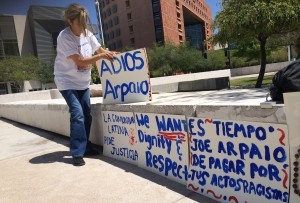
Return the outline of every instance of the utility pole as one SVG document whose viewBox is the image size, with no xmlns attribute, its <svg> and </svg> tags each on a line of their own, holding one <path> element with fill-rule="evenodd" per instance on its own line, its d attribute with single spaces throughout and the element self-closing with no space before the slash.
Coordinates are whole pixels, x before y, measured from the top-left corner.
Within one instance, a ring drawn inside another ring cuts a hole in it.
<svg viewBox="0 0 300 203">
<path fill-rule="evenodd" d="M 102 46 L 103 48 L 105 47 L 104 36 L 102 26 L 101 16 L 100 9 L 100 5 L 99 0 L 95 0 L 95 5 L 97 14 L 98 22 L 99 32 L 101 32 L 101 35 L 99 34 L 101 37 Z"/>
</svg>

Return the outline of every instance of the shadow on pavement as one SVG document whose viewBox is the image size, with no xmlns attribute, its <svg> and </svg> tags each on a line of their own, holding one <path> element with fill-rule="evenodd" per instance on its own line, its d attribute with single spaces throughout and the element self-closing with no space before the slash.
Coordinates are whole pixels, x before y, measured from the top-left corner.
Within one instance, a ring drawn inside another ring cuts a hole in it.
<svg viewBox="0 0 300 203">
<path fill-rule="evenodd" d="M 115 167 L 121 168 L 126 172 L 139 176 L 152 182 L 158 184 L 193 200 L 198 202 L 209 203 L 215 203 L 216 201 L 196 193 L 187 189 L 185 185 L 180 184 L 170 180 L 166 178 L 151 172 L 134 165 L 130 164 L 107 157 L 103 156 L 103 147 L 95 145 L 92 147 L 100 151 L 100 155 L 93 157 L 85 157 L 85 159 L 91 158 L 98 159 L 107 163 Z M 15 126 L 15 127 L 23 129 L 33 133 L 39 136 L 68 147 L 69 145 L 69 138 L 61 135 L 33 127 L 12 121 L 8 120 L 9 119 L 0 118 L 1 121 L 8 123 Z M 49 164 L 59 162 L 67 164 L 73 164 L 69 151 L 57 151 L 40 155 L 29 160 L 30 164 Z"/>
<path fill-rule="evenodd" d="M 45 130 L 34 127 L 21 123 L 16 122 L 8 119 L 2 118 L 0 118 L 1 121 L 4 122 L 8 123 L 14 126 L 23 130 L 25 130 L 36 135 L 49 140 L 58 144 L 65 145 L 63 146 L 69 147 L 69 138 L 60 134 L 59 134 Z"/>
<path fill-rule="evenodd" d="M 100 156 L 100 160 L 119 168 L 123 169 L 125 172 L 134 174 L 145 179 L 160 185 L 167 188 L 188 198 L 197 202 L 210 203 L 216 203 L 216 201 L 211 199 L 207 197 L 194 192 L 187 189 L 186 186 L 173 181 L 161 176 L 146 170 L 134 165 L 104 156 Z"/>
<path fill-rule="evenodd" d="M 32 159 L 28 161 L 33 164 L 47 164 L 51 163 L 58 162 L 69 164 L 72 164 L 72 157 L 71 157 L 69 152 L 67 151 L 57 151 L 59 152 L 54 152 L 46 154 L 45 154 L 32 158 Z"/>
</svg>

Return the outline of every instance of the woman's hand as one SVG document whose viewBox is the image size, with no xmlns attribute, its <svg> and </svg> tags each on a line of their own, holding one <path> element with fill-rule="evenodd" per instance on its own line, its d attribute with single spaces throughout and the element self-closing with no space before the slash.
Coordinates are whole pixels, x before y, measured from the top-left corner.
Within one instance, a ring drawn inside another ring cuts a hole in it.
<svg viewBox="0 0 300 203">
<path fill-rule="evenodd" d="M 114 53 L 109 51 L 106 51 L 99 54 L 99 55 L 101 59 L 107 59 L 111 61 L 115 60 L 114 59 L 113 56 L 114 58 Z"/>
<path fill-rule="evenodd" d="M 101 47 L 97 50 L 97 52 L 101 57 L 102 58 L 107 59 L 111 61 L 115 60 L 114 59 L 114 57 L 113 59 L 114 55 L 121 53 L 119 52 L 106 50 Z"/>
</svg>

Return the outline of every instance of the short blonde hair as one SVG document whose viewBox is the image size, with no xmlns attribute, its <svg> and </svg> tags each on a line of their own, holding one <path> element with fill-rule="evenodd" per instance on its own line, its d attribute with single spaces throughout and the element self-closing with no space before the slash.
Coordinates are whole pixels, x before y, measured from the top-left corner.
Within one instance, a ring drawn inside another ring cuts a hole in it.
<svg viewBox="0 0 300 203">
<path fill-rule="evenodd" d="M 78 19 L 80 25 L 83 31 L 85 36 L 87 36 L 86 30 L 87 28 L 87 21 L 91 22 L 90 21 L 90 20 L 87 12 L 83 6 L 79 4 L 73 3 L 68 6 L 68 8 L 64 11 L 64 15 L 63 16 L 66 23 L 69 24 L 69 21 L 73 22 L 76 19 Z"/>
</svg>

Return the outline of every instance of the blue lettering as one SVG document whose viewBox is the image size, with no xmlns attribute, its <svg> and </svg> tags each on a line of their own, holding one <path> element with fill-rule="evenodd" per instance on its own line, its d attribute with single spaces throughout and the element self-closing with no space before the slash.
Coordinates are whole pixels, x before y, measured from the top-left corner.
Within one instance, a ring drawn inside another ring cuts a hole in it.
<svg viewBox="0 0 300 203">
<path fill-rule="evenodd" d="M 287 158 L 286 155 L 285 149 L 281 147 L 279 147 L 275 149 L 273 155 L 275 160 L 280 163 L 285 162 Z M 278 156 L 281 154 L 281 157 Z"/>
<path fill-rule="evenodd" d="M 106 86 L 104 96 L 104 98 L 105 100 L 108 94 L 112 94 L 113 98 L 116 99 L 117 98 L 117 94 L 116 96 L 112 85 L 109 81 L 110 80 L 106 80 Z"/>
<path fill-rule="evenodd" d="M 142 62 L 141 63 L 140 65 L 135 67 L 138 71 L 139 70 L 143 68 L 144 66 L 144 61 L 141 57 L 137 57 L 137 54 L 142 53 L 140 51 L 136 51 L 135 53 L 134 51 L 133 58 L 136 59 L 138 61 Z"/>
<path fill-rule="evenodd" d="M 102 60 L 100 72 L 100 77 L 102 77 L 104 72 L 107 71 L 112 75 L 112 71 L 110 69 L 105 60 Z"/>
<path fill-rule="evenodd" d="M 143 126 L 145 125 L 149 130 L 149 119 L 148 115 L 145 115 L 145 116 L 142 114 L 140 114 L 140 118 L 139 119 L 139 114 L 136 114 L 136 119 L 138 126 Z"/>
<path fill-rule="evenodd" d="M 199 127 L 198 135 L 200 136 L 204 136 L 205 134 L 205 129 L 200 125 L 205 123 L 203 121 L 202 119 L 199 119 L 197 123 L 198 129 Z"/>
</svg>

